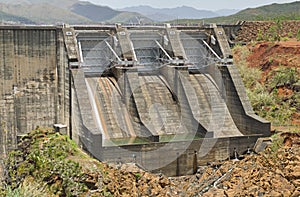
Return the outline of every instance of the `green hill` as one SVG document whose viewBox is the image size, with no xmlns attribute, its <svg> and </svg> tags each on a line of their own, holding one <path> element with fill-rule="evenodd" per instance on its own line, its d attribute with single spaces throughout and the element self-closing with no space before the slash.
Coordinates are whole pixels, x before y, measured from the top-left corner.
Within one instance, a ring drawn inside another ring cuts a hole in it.
<svg viewBox="0 0 300 197">
<path fill-rule="evenodd" d="M 289 20 L 300 20 L 300 1 L 296 1 L 296 2 L 281 4 L 273 4 L 255 8 L 249 8 L 241 11 L 233 15 L 228 16 L 224 17 L 219 17 L 202 19 L 190 20 L 185 19 L 181 20 L 171 21 L 171 23 L 178 23 L 176 22 L 183 23 L 203 23 L 203 21 L 207 23 L 224 23 L 222 24 L 229 23 L 234 23 L 237 21 L 262 21 L 278 19 Z"/>
<path fill-rule="evenodd" d="M 46 24 L 67 23 L 73 24 L 76 23 L 87 23 L 91 22 L 90 20 L 84 17 L 70 11 L 57 7 L 54 6 L 50 4 L 46 4 L 42 3 L 44 4 L 2 4 L 2 11 L 6 13 L 10 13 L 16 16 L 28 19 L 28 20 L 32 21 L 37 24 Z M 28 23 L 25 21 L 23 21 L 23 23 Z"/>
<path fill-rule="evenodd" d="M 34 24 L 34 22 L 26 18 L 17 16 L 10 14 L 0 11 L 0 21 L 1 19 L 0 23 L 3 22 L 18 23 Z"/>
</svg>

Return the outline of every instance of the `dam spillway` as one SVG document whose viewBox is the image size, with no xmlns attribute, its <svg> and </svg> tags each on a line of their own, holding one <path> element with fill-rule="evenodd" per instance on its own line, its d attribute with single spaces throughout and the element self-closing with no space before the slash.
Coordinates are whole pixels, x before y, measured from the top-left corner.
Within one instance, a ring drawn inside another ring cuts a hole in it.
<svg viewBox="0 0 300 197">
<path fill-rule="evenodd" d="M 66 133 L 95 158 L 108 162 L 133 162 L 147 170 L 164 173 L 173 176 L 193 173 L 195 163 L 202 165 L 209 161 L 224 160 L 232 155 L 235 148 L 241 153 L 254 145 L 258 137 L 268 135 L 270 131 L 270 123 L 256 116 L 250 105 L 237 69 L 233 64 L 231 51 L 223 28 L 215 25 L 199 27 L 143 26 L 85 26 L 39 27 L 35 26 L 13 27 L 1 27 L 2 40 L 0 43 L 3 50 L 1 60 L 1 121 L 2 125 L 1 140 L 1 155 L 17 144 L 17 136 L 27 132 L 37 126 L 51 126 L 58 123 L 67 127 Z"/>
</svg>

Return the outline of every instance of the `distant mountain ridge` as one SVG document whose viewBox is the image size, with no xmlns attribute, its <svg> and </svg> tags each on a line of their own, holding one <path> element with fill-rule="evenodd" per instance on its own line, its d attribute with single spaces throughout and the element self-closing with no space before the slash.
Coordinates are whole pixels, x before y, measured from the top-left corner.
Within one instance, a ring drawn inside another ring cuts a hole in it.
<svg viewBox="0 0 300 197">
<path fill-rule="evenodd" d="M 24 3 L 22 4 L 0 4 L 1 9 L 2 8 L 3 13 L 8 13 L 16 16 L 25 18 L 31 21 L 35 24 L 49 24 L 66 23 L 75 24 L 78 20 L 82 23 L 90 23 L 92 22 L 88 19 L 84 17 L 65 9 L 58 7 L 53 6 L 55 5 L 45 3 L 39 4 L 32 4 Z"/>
<path fill-rule="evenodd" d="M 102 6 L 93 4 L 87 1 L 69 0 L 4 0 L 0 0 L 0 6 L 1 10 L 0 17 L 0 21 L 9 21 L 13 23 L 40 24 L 59 24 L 63 23 L 76 24 L 108 23 L 129 23 L 138 24 L 142 21 L 146 23 L 152 22 L 153 21 L 138 13 L 133 12 L 129 12 L 119 11 L 113 9 L 106 6 Z"/>
<path fill-rule="evenodd" d="M 185 20 L 177 20 L 170 21 L 168 22 L 181 23 L 198 23 L 203 22 L 204 19 L 206 23 L 224 23 L 222 24 L 229 23 L 235 23 L 238 21 L 262 21 L 278 19 L 283 20 L 300 20 L 300 1 L 294 1 L 296 2 L 279 4 L 276 3 L 255 8 L 248 8 L 237 13 L 229 16 L 221 17 L 207 18 L 203 19 L 191 20 L 193 19 Z"/>
<path fill-rule="evenodd" d="M 221 9 L 213 12 L 217 13 L 219 16 L 227 16 L 235 14 L 239 12 L 241 10 L 235 9 Z"/>
<path fill-rule="evenodd" d="M 0 0 L 0 3 L 9 4 L 15 4 L 13 5 L 20 4 L 48 4 L 53 5 L 53 6 L 62 8 L 67 9 L 74 4 L 79 2 L 79 0 Z"/>
<path fill-rule="evenodd" d="M 161 21 L 159 22 L 166 21 L 180 19 L 192 19 L 209 18 L 228 15 L 238 12 L 238 10 L 232 9 L 227 9 L 216 11 L 202 10 L 196 9 L 192 7 L 184 6 L 173 8 L 154 8 L 150 6 L 135 6 L 131 7 L 127 7 L 119 10 L 121 11 L 125 11 L 136 12 L 141 14 L 155 21 Z"/>
<path fill-rule="evenodd" d="M 100 22 L 109 22 L 113 23 L 116 22 L 135 23 L 139 23 L 141 19 L 142 20 L 147 23 L 152 22 L 151 20 L 144 16 L 140 14 L 135 12 L 119 11 L 118 11 L 106 6 L 95 5 L 89 2 L 78 2 L 71 7 L 71 11 L 81 16 L 83 16 L 93 21 Z"/>
<path fill-rule="evenodd" d="M 270 5 L 263 6 L 255 8 L 249 8 L 241 11 L 236 14 L 236 16 L 240 16 L 246 18 L 254 19 L 255 17 L 258 18 L 260 18 L 259 17 L 268 19 L 269 18 L 274 18 L 286 15 L 287 16 L 292 14 L 299 15 L 300 15 L 300 1 L 294 1 L 296 2 L 280 4 L 274 3 Z"/>
<path fill-rule="evenodd" d="M 174 8 L 153 8 L 149 6 L 140 6 L 125 8 L 121 10 L 116 10 L 106 6 L 96 5 L 87 1 L 71 0 L 0 0 L 0 22 L 5 23 L 9 22 L 13 23 L 36 24 L 58 24 L 65 23 L 74 24 L 125 23 L 130 24 L 153 23 L 156 21 L 162 22 L 187 23 L 199 23 L 204 21 L 207 23 L 235 23 L 240 20 L 271 20 L 275 18 L 294 20 L 300 20 L 300 1 L 296 1 L 292 3 L 278 4 L 273 4 L 254 8 L 250 8 L 237 12 L 237 10 L 228 9 L 215 11 L 201 10 L 185 6 Z M 218 15 L 228 15 L 230 16 L 221 17 Z"/>
<path fill-rule="evenodd" d="M 101 6 L 95 5 L 89 2 L 79 2 L 71 6 L 71 11 L 77 14 L 85 17 L 93 21 L 105 21 L 110 19 L 116 16 L 121 13 L 121 11 L 117 11 L 112 9 L 112 8 Z"/>
</svg>

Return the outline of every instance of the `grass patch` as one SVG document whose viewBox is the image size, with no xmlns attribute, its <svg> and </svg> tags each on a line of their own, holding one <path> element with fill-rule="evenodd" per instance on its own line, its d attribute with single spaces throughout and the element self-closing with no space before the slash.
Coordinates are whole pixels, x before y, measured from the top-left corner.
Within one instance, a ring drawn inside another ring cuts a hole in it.
<svg viewBox="0 0 300 197">
<path fill-rule="evenodd" d="M 271 153 L 276 154 L 278 151 L 283 145 L 283 141 L 284 141 L 283 137 L 282 137 L 278 134 L 274 134 L 272 137 L 272 145 L 270 147 Z"/>
<path fill-rule="evenodd" d="M 26 177 L 22 184 L 20 184 L 18 188 L 12 189 L 11 187 L 7 187 L 6 190 L 5 196 L 8 197 L 54 197 L 54 195 L 50 194 L 45 188 L 44 186 L 36 182 L 33 178 L 34 177 Z"/>
</svg>

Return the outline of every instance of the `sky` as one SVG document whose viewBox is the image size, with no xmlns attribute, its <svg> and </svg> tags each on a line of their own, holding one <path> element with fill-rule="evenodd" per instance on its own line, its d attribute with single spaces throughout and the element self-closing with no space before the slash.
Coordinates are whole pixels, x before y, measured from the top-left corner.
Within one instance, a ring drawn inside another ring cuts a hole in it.
<svg viewBox="0 0 300 197">
<path fill-rule="evenodd" d="M 178 7 L 183 5 L 193 7 L 199 9 L 209 10 L 230 9 L 243 9 L 251 7 L 251 8 L 274 3 L 287 3 L 297 1 L 295 0 L 170 0 L 115 0 L 87 0 L 93 3 L 100 5 L 108 6 L 112 8 L 116 9 L 133 6 L 144 5 L 149 5 L 156 8 L 171 8 Z"/>
</svg>

